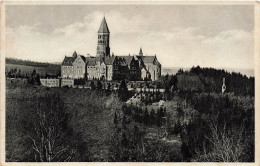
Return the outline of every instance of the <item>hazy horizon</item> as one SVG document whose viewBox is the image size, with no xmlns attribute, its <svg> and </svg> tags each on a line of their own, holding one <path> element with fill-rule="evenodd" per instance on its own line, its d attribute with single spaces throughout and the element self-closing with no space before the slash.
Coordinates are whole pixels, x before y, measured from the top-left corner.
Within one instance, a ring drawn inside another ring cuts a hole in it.
<svg viewBox="0 0 260 166">
<path fill-rule="evenodd" d="M 34 6 L 22 5 L 6 5 L 6 57 L 51 63 L 63 61 L 65 55 L 70 56 L 75 50 L 80 54 L 85 55 L 89 54 L 95 57 L 97 44 L 97 32 L 102 19 L 105 15 L 110 32 L 110 43 L 111 53 L 118 55 L 138 54 L 140 47 L 142 47 L 144 55 L 156 55 L 158 59 L 164 68 L 171 67 L 177 67 L 188 68 L 195 66 L 218 68 L 230 68 L 253 69 L 254 65 L 253 41 L 254 15 L 252 6 L 239 6 L 231 5 L 225 6 L 221 5 L 217 6 L 175 5 L 170 6 L 158 5 L 144 5 L 140 6 L 132 5 L 109 5 L 103 6 L 99 5 L 68 5 L 64 6 L 60 5 L 38 5 Z"/>
<path fill-rule="evenodd" d="M 217 69 L 222 70 L 222 69 L 226 71 L 231 73 L 233 72 L 240 73 L 249 77 L 251 76 L 254 77 L 254 69 L 246 68 L 214 68 Z M 170 74 L 168 75 L 174 74 L 172 75 L 176 74 L 179 69 L 183 69 L 185 71 L 191 69 L 193 67 L 195 67 L 199 65 L 194 65 L 191 67 L 183 67 L 179 66 L 178 68 L 178 66 L 172 67 L 166 67 L 162 66 L 162 72 L 161 70 L 162 75 L 163 75 Z M 61 65 L 62 62 L 45 62 L 48 63 L 54 64 L 58 65 Z M 203 67 L 199 66 L 202 68 L 211 68 L 209 67 Z M 32 61 L 35 62 L 41 62 L 39 61 Z M 20 59 L 18 60 L 22 60 L 24 59 Z"/>
</svg>

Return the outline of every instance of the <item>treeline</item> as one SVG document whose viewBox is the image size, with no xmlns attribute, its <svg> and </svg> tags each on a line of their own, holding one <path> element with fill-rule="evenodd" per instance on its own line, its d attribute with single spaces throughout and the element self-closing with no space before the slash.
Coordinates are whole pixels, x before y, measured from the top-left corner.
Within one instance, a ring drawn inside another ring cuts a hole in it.
<svg viewBox="0 0 260 166">
<path fill-rule="evenodd" d="M 212 68 L 202 68 L 198 66 L 197 67 L 193 67 L 188 71 L 184 71 L 181 69 L 174 75 L 166 75 L 161 77 L 157 82 L 163 87 L 164 87 L 169 98 L 170 99 L 171 94 L 175 91 L 189 91 L 201 93 L 201 92 L 210 93 L 221 93 L 223 82 L 223 78 L 225 78 L 226 92 L 234 93 L 236 95 L 247 95 L 254 96 L 255 84 L 254 86 L 255 77 L 248 77 L 239 73 L 234 72 L 230 73 L 226 71 Z"/>
<path fill-rule="evenodd" d="M 255 81 L 254 77 L 249 77 L 249 78 L 245 75 L 240 74 L 242 73 L 236 73 L 234 72 L 230 73 L 223 70 L 221 70 L 210 68 L 200 68 L 198 65 L 197 67 L 193 67 L 190 69 L 190 73 L 198 75 L 205 86 L 205 92 L 221 92 L 221 88 L 223 84 L 223 78 L 225 78 L 225 82 L 227 89 L 226 91 L 235 93 L 237 95 L 249 95 L 254 96 L 254 81 Z"/>
<path fill-rule="evenodd" d="M 138 123 L 152 126 L 156 126 L 161 127 L 162 125 L 166 125 L 166 121 L 163 121 L 163 118 L 166 118 L 166 108 L 161 107 L 159 108 L 155 111 L 155 109 L 150 109 L 152 110 L 148 111 L 147 107 L 144 108 L 132 105 L 128 106 L 125 104 L 124 104 L 121 109 L 123 112 L 123 120 L 125 123 L 127 118 L 129 122 L 131 118 L 134 122 L 138 122 Z M 118 116 L 115 112 L 114 122 L 117 122 Z"/>
<path fill-rule="evenodd" d="M 27 72 L 29 71 L 24 71 L 19 68 L 12 68 L 9 70 L 6 69 L 5 73 L 6 77 L 13 78 L 26 78 L 30 77 L 36 73 L 36 70 L 37 69 L 32 69 L 34 70 Z M 39 72 L 37 72 L 38 75 L 42 78 L 56 78 L 60 76 L 59 72 L 58 74 L 48 74 L 47 70 L 44 74 L 43 74 Z"/>
<path fill-rule="evenodd" d="M 5 58 L 6 65 L 7 64 L 11 64 L 22 65 L 31 66 L 40 67 L 55 66 L 61 66 L 59 65 L 48 63 L 36 62 L 27 60 L 23 60 L 14 58 Z"/>
<path fill-rule="evenodd" d="M 24 82 L 24 84 L 26 79 L 27 81 L 27 83 L 35 85 L 41 85 L 41 80 L 40 82 L 41 75 L 40 77 L 39 73 L 37 73 L 35 69 L 31 72 L 33 73 L 28 74 L 30 73 L 22 73 L 20 69 L 16 70 L 18 69 L 11 69 L 10 71 L 6 73 L 6 77 L 11 78 L 18 78 L 25 79 Z M 13 82 L 11 79 L 11 83 Z"/>
</svg>

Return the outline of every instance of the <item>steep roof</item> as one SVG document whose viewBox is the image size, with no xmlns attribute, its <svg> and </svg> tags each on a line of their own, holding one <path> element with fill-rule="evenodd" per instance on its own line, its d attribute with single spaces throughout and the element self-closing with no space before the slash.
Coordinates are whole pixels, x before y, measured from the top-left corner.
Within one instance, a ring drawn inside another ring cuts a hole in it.
<svg viewBox="0 0 260 166">
<path fill-rule="evenodd" d="M 73 61 L 74 63 L 75 57 L 66 57 L 66 55 L 62 63 L 63 66 L 72 66 Z"/>
<path fill-rule="evenodd" d="M 98 33 L 110 33 L 110 31 L 109 31 L 105 17 L 104 17 L 101 23 Z"/>
<path fill-rule="evenodd" d="M 85 63 L 86 63 L 86 57 L 82 55 L 79 55 Z"/>
<path fill-rule="evenodd" d="M 132 56 L 116 56 L 117 62 L 119 65 L 125 66 L 129 66 L 130 68 L 130 65 L 134 57 Z"/>
<path fill-rule="evenodd" d="M 145 63 L 154 63 L 154 62 L 156 58 L 156 56 L 136 56 L 137 59 L 138 57 L 138 59 L 143 61 Z"/>
<path fill-rule="evenodd" d="M 135 57 L 131 56 L 117 56 L 119 57 L 125 60 L 123 60 L 124 62 L 125 63 L 128 65 L 130 65 L 132 61 L 132 59 Z"/>
<path fill-rule="evenodd" d="M 109 56 L 105 57 L 103 60 L 102 58 L 102 62 L 105 62 L 106 65 L 113 65 L 115 58 L 114 56 Z"/>
<path fill-rule="evenodd" d="M 95 66 L 97 59 L 96 57 L 85 57 L 87 65 L 88 66 Z"/>
</svg>

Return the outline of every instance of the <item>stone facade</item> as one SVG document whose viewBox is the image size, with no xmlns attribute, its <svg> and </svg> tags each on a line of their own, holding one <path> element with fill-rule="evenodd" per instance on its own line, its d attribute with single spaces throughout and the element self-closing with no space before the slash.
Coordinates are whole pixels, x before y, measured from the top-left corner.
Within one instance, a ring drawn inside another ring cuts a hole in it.
<svg viewBox="0 0 260 166">
<path fill-rule="evenodd" d="M 66 86 L 70 86 L 68 87 L 74 86 L 74 79 L 68 79 L 64 78 L 62 79 L 61 80 L 61 87 Z"/>
<path fill-rule="evenodd" d="M 60 87 L 60 79 L 40 79 L 40 81 L 43 86 L 52 87 Z"/>
<path fill-rule="evenodd" d="M 109 44 L 110 32 L 108 28 L 107 23 L 105 18 L 103 18 L 101 25 L 99 29 L 98 34 L 97 52 L 96 57 L 87 57 L 80 55 L 75 51 L 71 57 L 65 57 L 62 63 L 61 70 L 61 78 L 78 79 L 82 78 L 90 80 L 95 79 L 118 80 L 126 79 L 131 80 L 141 80 L 148 79 L 153 80 L 158 80 L 161 75 L 161 65 L 157 59 L 156 55 L 152 56 L 144 56 L 141 48 L 138 55 L 129 56 L 115 56 L 114 54 L 110 55 L 110 48 Z"/>
</svg>

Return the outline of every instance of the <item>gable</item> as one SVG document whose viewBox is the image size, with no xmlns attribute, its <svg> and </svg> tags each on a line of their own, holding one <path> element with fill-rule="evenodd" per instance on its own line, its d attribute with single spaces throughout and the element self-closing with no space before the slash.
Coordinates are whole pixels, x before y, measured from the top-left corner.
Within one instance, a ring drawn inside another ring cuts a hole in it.
<svg viewBox="0 0 260 166">
<path fill-rule="evenodd" d="M 96 64 L 97 58 L 95 57 L 86 57 L 86 60 L 87 66 L 95 66 Z"/>
<path fill-rule="evenodd" d="M 76 56 L 78 57 L 74 60 L 72 64 L 75 65 L 84 65 L 85 63 L 81 56 Z"/>
<path fill-rule="evenodd" d="M 72 64 L 74 61 L 74 57 L 66 57 L 66 55 L 62 63 L 63 66 L 72 66 Z"/>
</svg>

